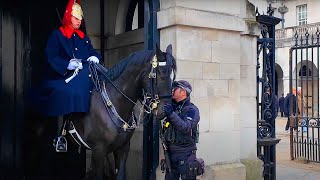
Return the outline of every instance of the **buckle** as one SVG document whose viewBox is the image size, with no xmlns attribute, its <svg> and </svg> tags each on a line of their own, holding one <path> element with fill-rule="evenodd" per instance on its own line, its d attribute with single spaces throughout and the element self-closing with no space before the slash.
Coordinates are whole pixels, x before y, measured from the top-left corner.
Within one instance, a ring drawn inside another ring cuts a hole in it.
<svg viewBox="0 0 320 180">
<path fill-rule="evenodd" d="M 185 161 L 179 161 L 179 165 L 184 165 L 185 163 Z"/>
<path fill-rule="evenodd" d="M 112 106 L 112 103 L 109 99 L 107 102 L 107 106 L 110 106 L 108 107 Z"/>
</svg>

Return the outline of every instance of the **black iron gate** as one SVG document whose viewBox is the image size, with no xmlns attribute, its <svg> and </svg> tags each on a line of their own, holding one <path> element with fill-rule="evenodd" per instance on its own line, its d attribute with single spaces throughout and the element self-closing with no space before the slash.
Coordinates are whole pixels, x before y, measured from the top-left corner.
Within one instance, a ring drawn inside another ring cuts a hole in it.
<svg viewBox="0 0 320 180">
<path fill-rule="evenodd" d="M 159 132 L 160 122 L 155 119 L 155 116 L 153 116 L 151 121 L 148 120 L 147 125 L 144 129 L 143 146 L 143 175 L 142 180 L 156 180 L 156 170 L 159 165 Z M 157 13 L 159 9 L 160 5 L 160 0 L 145 0 L 145 17 L 149 17 L 145 19 L 144 25 L 145 31 L 145 40 L 144 45 L 145 49 L 154 50 L 157 43 L 159 45 L 160 38 L 159 31 L 157 28 Z"/>
<path fill-rule="evenodd" d="M 275 117 L 276 112 L 275 105 L 276 101 L 275 88 L 275 25 L 279 23 L 282 20 L 273 16 L 273 8 L 269 4 L 268 11 L 268 15 L 260 15 L 257 9 L 256 21 L 260 24 L 261 34 L 257 41 L 257 68 L 256 72 L 257 78 L 257 98 L 256 96 L 257 104 L 257 155 L 263 162 L 263 175 L 264 179 L 272 180 L 276 179 L 276 145 L 280 140 L 275 137 Z"/>
<path fill-rule="evenodd" d="M 299 34 L 296 32 L 294 37 L 295 45 L 290 50 L 289 59 L 289 72 L 290 102 L 289 106 L 290 122 L 290 151 L 291 159 L 303 158 L 309 161 L 320 162 L 320 146 L 319 141 L 320 137 L 319 94 L 319 77 L 320 43 L 320 32 L 318 28 L 315 32 L 309 33 L 307 27 L 303 30 L 304 34 Z"/>
</svg>

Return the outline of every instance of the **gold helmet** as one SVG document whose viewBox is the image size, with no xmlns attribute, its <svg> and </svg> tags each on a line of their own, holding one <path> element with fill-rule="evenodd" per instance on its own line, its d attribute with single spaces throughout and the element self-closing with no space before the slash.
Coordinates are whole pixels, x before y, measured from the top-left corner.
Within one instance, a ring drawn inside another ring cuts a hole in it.
<svg viewBox="0 0 320 180">
<path fill-rule="evenodd" d="M 71 22 L 71 16 L 73 16 L 80 20 L 84 19 L 83 18 L 83 13 L 82 9 L 80 5 L 80 0 L 69 0 L 69 1 L 66 8 L 62 22 L 63 25 L 69 25 Z"/>
<path fill-rule="evenodd" d="M 80 20 L 82 20 L 83 16 L 83 12 L 80 5 L 78 3 L 74 3 L 72 7 L 72 10 L 71 15 L 75 17 Z"/>
</svg>

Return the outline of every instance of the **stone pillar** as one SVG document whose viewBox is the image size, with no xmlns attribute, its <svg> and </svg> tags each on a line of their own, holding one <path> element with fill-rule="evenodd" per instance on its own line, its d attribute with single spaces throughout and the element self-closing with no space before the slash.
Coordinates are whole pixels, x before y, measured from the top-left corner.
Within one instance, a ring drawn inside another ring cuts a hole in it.
<svg viewBox="0 0 320 180">
<path fill-rule="evenodd" d="M 199 108 L 201 117 L 200 124 L 200 140 L 197 155 L 205 160 L 207 170 L 202 179 L 237 179 L 242 180 L 246 179 L 246 160 L 252 160 L 259 162 L 256 158 L 256 115 L 255 88 L 256 40 L 256 35 L 251 27 L 250 21 L 246 21 L 246 0 L 229 1 L 221 0 L 199 0 L 195 1 L 189 0 L 161 0 L 161 7 L 158 13 L 158 26 L 160 33 L 161 48 L 163 51 L 168 44 L 172 44 L 174 56 L 177 60 L 178 71 L 177 78 L 188 80 L 194 88 L 191 99 Z M 157 178 L 161 179 L 163 175 L 158 173 Z"/>
<path fill-rule="evenodd" d="M 257 38 L 260 34 L 259 25 L 256 21 L 255 10 L 255 6 L 248 1 L 242 1 L 243 4 L 241 14 L 245 22 L 246 26 L 245 30 L 241 34 L 241 57 L 240 68 L 241 66 L 240 75 L 240 147 L 241 151 L 240 156 L 241 161 L 246 167 L 246 180 L 253 180 L 262 179 L 262 166 L 263 162 L 257 158 L 257 119 L 256 106 L 257 108 L 256 99 L 257 94 L 256 89 L 256 76 L 257 54 Z"/>
</svg>

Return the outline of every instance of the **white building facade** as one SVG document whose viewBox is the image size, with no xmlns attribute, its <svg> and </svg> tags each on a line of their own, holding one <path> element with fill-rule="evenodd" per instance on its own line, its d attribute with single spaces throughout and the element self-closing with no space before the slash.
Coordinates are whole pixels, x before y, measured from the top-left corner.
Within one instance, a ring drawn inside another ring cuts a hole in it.
<svg viewBox="0 0 320 180">
<path fill-rule="evenodd" d="M 275 17 L 284 18 L 283 24 L 279 23 L 276 27 L 276 62 L 277 84 L 277 94 L 279 98 L 283 92 L 284 96 L 289 92 L 290 60 L 290 48 L 296 45 L 295 36 L 297 36 L 298 44 L 306 44 L 306 33 L 308 33 L 308 45 L 312 45 L 312 37 L 314 45 L 315 44 L 319 35 L 316 34 L 320 27 L 320 13 L 318 10 L 320 7 L 320 1 L 316 0 L 268 0 L 275 9 Z M 319 94 L 318 96 L 319 86 L 319 82 L 318 78 L 319 70 L 319 60 L 318 47 L 312 47 L 301 50 L 293 51 L 292 54 L 292 87 L 301 87 L 304 97 L 308 97 L 308 114 L 312 113 L 313 116 L 318 114 Z M 283 17 L 280 12 L 285 12 Z M 285 5 L 286 10 L 282 11 Z M 302 37 L 303 41 L 300 41 Z"/>
<path fill-rule="evenodd" d="M 267 0 L 267 2 L 270 2 L 275 9 L 275 16 L 281 18 L 283 17 L 279 11 L 284 5 L 287 9 L 287 12 L 284 13 L 284 23 L 279 23 L 276 27 L 276 57 L 278 80 L 278 95 L 285 94 L 289 92 L 289 49 L 295 45 L 295 36 L 297 33 L 299 41 L 302 35 L 304 39 L 307 31 L 310 35 L 309 39 L 311 39 L 311 34 L 315 34 L 317 30 L 320 26 L 320 14 L 317 9 L 320 7 L 320 1 L 314 0 Z M 294 71 L 299 73 L 303 65 L 301 67 L 301 62 L 298 62 L 298 67 L 292 67 Z M 311 58 L 303 57 L 302 59 L 310 61 L 310 65 L 309 69 L 313 71 L 311 64 Z M 317 67 L 316 61 L 313 66 Z M 314 60 L 318 58 L 315 55 Z M 316 36 L 313 37 L 316 38 Z"/>
</svg>

